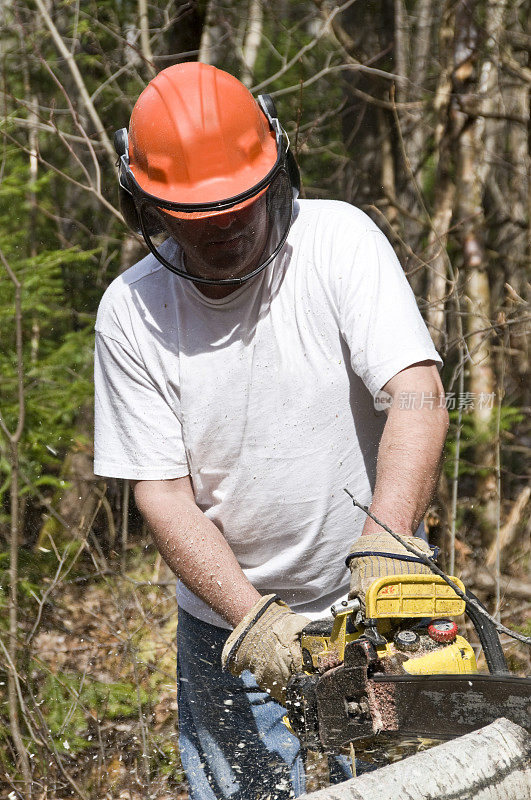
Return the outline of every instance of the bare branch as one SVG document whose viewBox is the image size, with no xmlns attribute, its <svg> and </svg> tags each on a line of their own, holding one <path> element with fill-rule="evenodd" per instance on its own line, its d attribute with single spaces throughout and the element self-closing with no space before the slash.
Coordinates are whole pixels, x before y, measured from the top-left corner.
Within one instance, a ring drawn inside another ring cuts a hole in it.
<svg viewBox="0 0 531 800">
<path fill-rule="evenodd" d="M 531 69 L 528 68 L 522 65 L 514 58 L 506 54 L 501 54 L 501 63 L 508 72 L 526 83 L 531 84 Z"/>
<path fill-rule="evenodd" d="M 334 65 L 325 67 L 304 81 L 279 90 L 271 91 L 270 94 L 276 97 L 286 95 L 296 91 L 300 93 L 301 87 L 305 89 L 313 84 L 324 76 L 345 71 L 360 72 L 382 78 L 391 82 L 398 80 L 400 76 L 396 74 L 364 65 L 364 64 L 349 63 L 345 64 Z M 273 81 L 267 80 L 258 86 L 253 87 L 253 92 L 257 91 Z M 282 70 L 279 74 L 283 75 L 286 70 Z"/>
<path fill-rule="evenodd" d="M 278 71 L 257 85 L 253 87 L 253 92 L 258 92 L 278 79 L 288 71 L 307 53 L 314 48 L 317 44 L 327 33 L 335 17 L 340 14 L 352 5 L 357 0 L 346 0 L 346 2 L 334 9 L 326 19 L 319 33 L 308 43 L 298 51 L 296 55 L 289 59 L 285 65 Z"/>
<path fill-rule="evenodd" d="M 36 155 L 40 163 L 53 171 L 67 181 L 80 188 L 94 195 L 103 206 L 119 220 L 123 223 L 123 218 L 119 211 L 103 196 L 101 192 L 91 185 L 86 185 L 75 179 L 67 173 L 61 170 L 53 164 L 42 157 L 40 153 Z M 4 136 L 22 151 L 30 155 L 28 148 L 21 144 L 17 139 L 4 131 Z"/>
<path fill-rule="evenodd" d="M 83 103 L 93 123 L 102 144 L 112 165 L 114 165 L 115 159 L 115 154 L 114 149 L 91 99 L 74 57 L 65 44 L 51 17 L 43 0 L 34 0 L 42 17 L 52 36 L 54 43 L 69 67 L 70 71 L 78 89 Z"/>
</svg>

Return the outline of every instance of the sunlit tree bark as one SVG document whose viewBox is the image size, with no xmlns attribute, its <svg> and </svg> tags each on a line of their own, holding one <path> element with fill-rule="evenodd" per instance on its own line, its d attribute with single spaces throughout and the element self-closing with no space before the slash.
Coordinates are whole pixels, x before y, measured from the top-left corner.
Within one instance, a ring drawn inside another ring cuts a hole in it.
<svg viewBox="0 0 531 800">
<path fill-rule="evenodd" d="M 494 51 L 495 41 L 494 34 L 501 26 L 506 3 L 492 0 L 486 4 L 487 41 L 484 46 L 484 55 L 478 66 L 479 34 L 476 18 L 477 3 L 461 2 L 458 8 L 454 84 L 460 110 L 456 112 L 460 129 L 457 140 L 457 218 L 462 249 L 467 309 L 466 324 L 470 357 L 468 387 L 475 401 L 472 408 L 478 437 L 474 458 L 479 468 L 478 491 L 483 517 L 487 527 L 495 524 L 497 487 L 494 473 L 495 451 L 489 436 L 493 412 L 491 404 L 480 402 L 480 398 L 492 395 L 496 390 L 492 348 L 493 344 L 491 321 L 491 288 L 489 280 L 489 263 L 486 251 L 486 226 L 483 201 L 485 184 L 491 165 L 495 134 L 489 114 L 494 110 L 497 93 L 497 70 Z M 476 88 L 477 98 L 474 108 L 470 108 L 467 94 Z"/>
<path fill-rule="evenodd" d="M 242 68 L 241 79 L 244 84 L 250 88 L 254 79 L 254 69 L 260 46 L 262 34 L 263 13 L 262 0 L 250 0 L 249 8 L 242 55 Z"/>
</svg>

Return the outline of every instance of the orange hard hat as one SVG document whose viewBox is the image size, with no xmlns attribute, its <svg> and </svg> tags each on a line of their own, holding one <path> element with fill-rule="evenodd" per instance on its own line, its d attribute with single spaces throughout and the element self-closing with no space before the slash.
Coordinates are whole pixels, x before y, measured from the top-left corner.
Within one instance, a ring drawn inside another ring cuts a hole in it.
<svg viewBox="0 0 531 800">
<path fill-rule="evenodd" d="M 246 87 L 231 75 L 212 66 L 194 62 L 188 62 L 165 69 L 149 83 L 134 106 L 128 130 L 123 128 L 115 132 L 121 210 L 127 223 L 143 236 L 147 246 L 159 262 L 175 274 L 198 283 L 217 285 L 239 285 L 257 275 L 274 260 L 285 243 L 292 221 L 293 204 L 300 187 L 298 167 L 289 146 L 289 140 L 279 121 L 273 100 L 269 95 L 260 95 L 256 101 Z M 230 227 L 230 237 L 219 232 Z"/>
<path fill-rule="evenodd" d="M 233 76 L 213 66 L 196 62 L 187 62 L 164 69 L 147 85 L 134 106 L 129 127 L 129 162 L 132 174 L 144 192 L 166 201 L 187 204 L 199 204 L 220 201 L 240 194 L 256 184 L 270 172 L 277 159 L 277 140 L 266 117 L 247 88 Z"/>
</svg>

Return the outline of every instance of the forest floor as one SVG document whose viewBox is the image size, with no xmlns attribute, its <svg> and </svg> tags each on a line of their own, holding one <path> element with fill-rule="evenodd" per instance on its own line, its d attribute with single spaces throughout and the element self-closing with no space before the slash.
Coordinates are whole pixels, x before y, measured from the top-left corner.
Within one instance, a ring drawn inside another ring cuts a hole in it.
<svg viewBox="0 0 531 800">
<path fill-rule="evenodd" d="M 175 579 L 156 555 L 152 546 L 129 552 L 126 572 L 120 573 L 120 564 L 93 562 L 97 569 L 57 583 L 46 605 L 32 651 L 34 691 L 56 752 L 47 764 L 43 763 L 42 748 L 36 748 L 32 761 L 35 765 L 34 797 L 38 800 L 55 800 L 72 796 L 95 800 L 179 800 L 187 795 L 177 747 L 177 708 L 175 675 L 177 610 L 175 598 Z M 3 794 L 0 779 L 0 796 L 15 800 L 16 794 Z"/>
<path fill-rule="evenodd" d="M 122 571 L 118 554 L 84 557 L 73 572 L 53 586 L 32 644 L 31 661 L 32 690 L 47 733 L 47 747 L 29 745 L 35 777 L 33 795 L 36 800 L 58 800 L 74 797 L 86 800 L 177 800 L 187 797 L 186 782 L 180 763 L 177 744 L 177 703 L 175 677 L 177 609 L 175 599 L 175 580 L 151 545 L 134 545 L 127 554 L 127 569 Z M 529 656 L 524 647 L 506 640 L 511 669 L 518 674 L 529 673 Z M 310 792 L 326 784 L 326 770 L 323 759 L 312 755 L 308 786 Z M 525 604 L 514 605 L 506 598 L 502 619 L 508 625 L 523 625 Z M 16 781 L 5 772 L 5 784 L 0 776 L 0 796 L 16 800 Z M 409 742 L 390 755 L 391 760 L 427 746 L 430 742 Z M 467 624 L 465 634 L 474 643 L 475 635 Z M 35 620 L 26 620 L 29 628 Z M 480 658 L 480 669 L 486 668 Z M 52 584 L 52 577 L 43 580 Z"/>
</svg>

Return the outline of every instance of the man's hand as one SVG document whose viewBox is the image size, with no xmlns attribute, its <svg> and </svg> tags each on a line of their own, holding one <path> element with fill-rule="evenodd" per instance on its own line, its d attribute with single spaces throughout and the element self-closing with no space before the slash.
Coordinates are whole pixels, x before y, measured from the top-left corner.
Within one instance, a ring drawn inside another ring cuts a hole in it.
<svg viewBox="0 0 531 800">
<path fill-rule="evenodd" d="M 273 699 L 282 704 L 285 704 L 285 688 L 292 674 L 302 671 L 302 652 L 300 642 L 301 631 L 309 622 L 308 618 L 295 613 L 275 595 L 268 595 L 261 598 L 245 616 L 228 638 L 222 653 L 222 666 L 238 677 L 246 668 L 252 672 L 260 688 L 269 692 Z"/>
<path fill-rule="evenodd" d="M 399 574 L 431 574 L 430 569 L 387 532 L 381 529 L 382 532 L 363 535 L 353 544 L 346 562 L 351 570 L 351 580 L 349 598 L 358 597 L 365 608 L 365 594 L 371 584 L 380 577 Z M 433 557 L 434 553 L 426 541 L 417 537 L 406 536 L 407 542 L 414 546 L 428 557 Z"/>
</svg>

